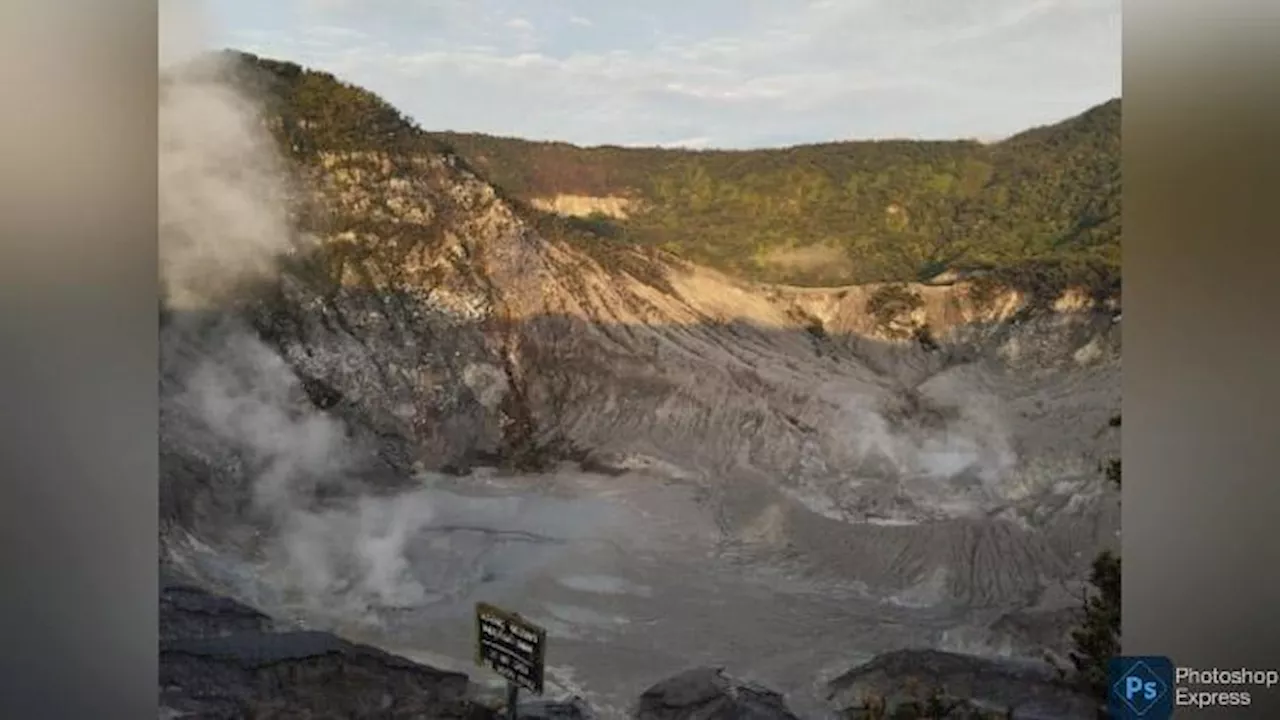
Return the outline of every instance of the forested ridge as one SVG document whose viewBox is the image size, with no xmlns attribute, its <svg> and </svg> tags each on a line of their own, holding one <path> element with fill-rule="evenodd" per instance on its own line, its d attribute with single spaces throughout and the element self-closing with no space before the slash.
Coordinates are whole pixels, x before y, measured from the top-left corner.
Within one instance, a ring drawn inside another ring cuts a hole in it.
<svg viewBox="0 0 1280 720">
<path fill-rule="evenodd" d="M 1016 284 L 1085 284 L 1107 293 L 1118 291 L 1120 252 L 1120 99 L 1112 100 L 1062 122 L 1029 130 L 993 145 L 969 141 L 848 141 L 759 150 L 699 150 L 578 146 L 463 133 L 425 131 L 378 96 L 323 72 L 234 52 L 241 75 L 267 99 L 281 143 L 300 161 L 320 151 L 377 150 L 396 155 L 430 152 L 451 153 L 521 205 L 547 234 L 587 245 L 655 248 L 753 280 L 813 285 L 900 280 L 926 280 L 947 269 L 985 269 Z M 556 218 L 530 205 L 562 194 L 628 200 L 626 217 Z"/>
</svg>

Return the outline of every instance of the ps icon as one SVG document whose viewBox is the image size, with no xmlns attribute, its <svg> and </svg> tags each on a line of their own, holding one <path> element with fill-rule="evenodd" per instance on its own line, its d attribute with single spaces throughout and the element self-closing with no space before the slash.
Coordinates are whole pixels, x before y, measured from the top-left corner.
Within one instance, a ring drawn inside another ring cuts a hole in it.
<svg viewBox="0 0 1280 720">
<path fill-rule="evenodd" d="M 1169 658 L 1160 656 L 1124 656 L 1113 658 L 1109 663 L 1109 676 L 1110 688 L 1108 702 L 1111 717 L 1117 720 L 1166 720 L 1171 717 L 1173 708 L 1173 690 L 1174 668 Z"/>
</svg>

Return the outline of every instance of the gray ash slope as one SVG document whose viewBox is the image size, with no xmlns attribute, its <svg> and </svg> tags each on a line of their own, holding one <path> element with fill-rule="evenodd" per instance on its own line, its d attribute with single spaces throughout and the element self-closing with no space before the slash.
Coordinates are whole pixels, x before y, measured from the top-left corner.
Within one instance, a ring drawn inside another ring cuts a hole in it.
<svg viewBox="0 0 1280 720">
<path fill-rule="evenodd" d="M 522 602 L 562 631 L 565 665 L 554 672 L 564 685 L 618 704 L 684 664 L 735 663 L 786 691 L 809 692 L 804 679 L 832 675 L 875 653 L 915 644 L 1030 656 L 1062 644 L 1063 620 L 1093 553 L 1114 542 L 1119 513 L 1098 465 L 1118 452 L 1119 330 L 1114 309 L 1067 290 L 1046 307 L 1017 292 L 976 293 L 970 283 L 913 287 L 922 307 L 885 324 L 864 311 L 876 287 L 808 289 L 753 285 L 658 254 L 560 240 L 542 215 L 514 201 L 378 105 L 346 132 L 400 132 L 377 148 L 317 131 L 311 119 L 258 111 L 227 85 L 228 76 L 278 97 L 323 80 L 276 64 L 220 60 L 171 74 L 162 106 L 162 258 L 168 295 L 162 313 L 162 563 L 190 580 L 303 622 L 427 657 L 458 657 L 467 602 L 487 596 Z M 927 325 L 935 344 L 897 339 Z M 285 149 L 284 163 L 263 160 L 276 146 Z M 566 601 L 574 583 L 592 600 Z M 736 646 L 749 629 L 760 643 Z"/>
</svg>

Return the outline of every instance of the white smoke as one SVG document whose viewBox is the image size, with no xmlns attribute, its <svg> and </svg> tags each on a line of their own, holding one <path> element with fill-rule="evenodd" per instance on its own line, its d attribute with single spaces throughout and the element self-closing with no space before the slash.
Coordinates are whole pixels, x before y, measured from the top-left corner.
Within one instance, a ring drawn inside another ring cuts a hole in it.
<svg viewBox="0 0 1280 720">
<path fill-rule="evenodd" d="M 198 349 L 200 360 L 181 382 L 183 389 L 170 399 L 197 420 L 218 447 L 234 449 L 250 476 L 254 509 L 273 520 L 276 534 L 267 540 L 264 580 L 284 584 L 281 589 L 318 602 L 340 590 L 356 604 L 412 602 L 423 590 L 407 575 L 406 544 L 431 515 L 425 503 L 367 497 L 345 509 L 316 509 L 315 488 L 340 478 L 349 471 L 353 455 L 344 424 L 301 401 L 300 381 L 287 362 L 249 330 L 230 324 L 212 343 L 206 338 Z M 290 225 L 288 176 L 256 103 L 229 80 L 229 58 L 205 52 L 197 3 L 175 0 L 161 4 L 162 88 L 159 111 L 159 149 L 160 277 L 166 305 L 173 312 L 215 311 L 235 300 L 236 292 L 248 283 L 270 279 L 281 257 L 295 247 L 295 231 Z M 180 321 L 165 332 L 187 332 Z"/>
<path fill-rule="evenodd" d="M 207 56 L 168 70 L 159 108 L 159 156 L 158 160 L 161 280 L 168 304 L 177 309 L 192 309 L 218 303 L 240 283 L 269 274 L 277 258 L 292 246 L 286 186 L 278 157 L 252 103 L 228 86 L 221 60 Z"/>
<path fill-rule="evenodd" d="M 186 378 L 183 404 L 196 413 L 211 432 L 241 451 L 256 470 L 253 501 L 264 510 L 289 510 L 306 498 L 318 479 L 330 478 L 347 470 L 349 451 L 344 427 L 336 420 L 322 413 L 300 409 L 297 377 L 280 356 L 245 331 L 222 337 L 222 347 L 210 350 L 201 364 Z"/>
<path fill-rule="evenodd" d="M 849 467 L 864 467 L 869 459 L 877 462 L 877 475 L 910 501 L 923 516 L 982 516 L 1020 498 L 1025 490 L 1018 481 L 1018 457 L 1012 435 L 996 401 L 969 387 L 948 390 L 934 387 L 923 402 L 946 410 L 947 416 L 941 422 L 912 424 L 892 421 L 885 409 L 864 396 L 852 396 L 843 403 L 838 421 L 833 423 L 830 434 L 832 450 Z M 848 489 L 835 488 L 835 494 L 847 493 Z"/>
<path fill-rule="evenodd" d="M 1016 462 L 1009 434 L 992 409 L 981 405 L 976 393 L 968 397 L 958 415 L 943 427 L 934 429 L 925 428 L 912 432 L 894 428 L 883 414 L 858 408 L 851 411 L 861 418 L 861 431 L 855 435 L 860 455 L 876 454 L 889 459 L 901 476 L 919 476 L 941 479 L 953 477 L 963 472 L 972 471 L 985 482 L 994 486 Z"/>
<path fill-rule="evenodd" d="M 324 601 L 323 612 L 332 617 L 373 617 L 369 610 L 378 607 L 403 607 L 420 605 L 426 598 L 426 590 L 412 575 L 405 549 L 434 515 L 426 494 L 409 493 L 395 499 L 363 497 L 351 508 L 318 512 L 297 512 L 288 517 L 289 525 L 280 535 L 266 566 L 272 577 L 304 604 Z"/>
</svg>

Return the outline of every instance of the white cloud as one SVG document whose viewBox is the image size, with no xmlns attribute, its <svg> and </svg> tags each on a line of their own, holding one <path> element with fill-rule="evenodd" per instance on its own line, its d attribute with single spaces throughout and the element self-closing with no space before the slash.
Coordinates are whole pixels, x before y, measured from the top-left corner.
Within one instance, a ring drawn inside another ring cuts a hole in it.
<svg viewBox="0 0 1280 720">
<path fill-rule="evenodd" d="M 304 28 L 303 33 L 312 37 L 323 38 L 337 42 L 348 41 L 362 41 L 370 39 L 368 34 L 351 28 L 327 25 L 318 25 Z"/>
<path fill-rule="evenodd" d="M 930 0 L 851 0 L 800 5 L 789 0 L 765 0 L 745 6 L 723 0 L 645 11 L 632 7 L 591 5 L 592 19 L 570 13 L 568 24 L 593 27 L 592 33 L 574 33 L 565 25 L 563 4 L 553 16 L 545 5 L 509 2 L 473 3 L 456 0 L 369 0 L 358 8 L 333 0 L 305 0 L 311 9 L 307 29 L 254 42 L 258 50 L 329 70 L 382 94 L 428 128 L 472 130 L 587 143 L 656 144 L 694 137 L 719 146 L 865 137 L 992 137 L 1065 117 L 1119 94 L 1119 0 L 978 0 L 943 4 Z"/>
</svg>

